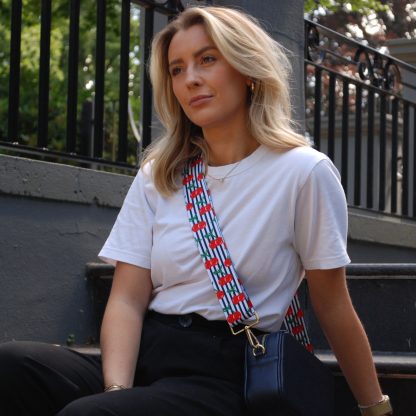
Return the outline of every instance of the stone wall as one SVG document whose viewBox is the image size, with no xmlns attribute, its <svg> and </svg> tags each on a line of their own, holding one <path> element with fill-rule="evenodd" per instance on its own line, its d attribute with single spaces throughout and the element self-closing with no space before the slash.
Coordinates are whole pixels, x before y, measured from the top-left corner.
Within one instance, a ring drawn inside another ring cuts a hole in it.
<svg viewBox="0 0 416 416">
<path fill-rule="evenodd" d="M 97 337 L 98 324 L 96 315 L 93 285 L 85 279 L 85 263 L 97 260 L 97 254 L 108 234 L 131 182 L 131 177 L 7 156 L 0 156 L 0 314 L 0 342 L 15 339 L 39 340 L 63 344 L 72 333 L 77 343 L 84 343 Z"/>
<path fill-rule="evenodd" d="M 85 263 L 97 260 L 97 255 L 109 232 L 132 180 L 130 176 L 118 175 L 8 156 L 0 156 L 0 342 L 16 339 L 39 340 L 63 344 L 72 333 L 75 337 L 75 342 L 79 344 L 98 339 L 99 315 L 97 308 L 96 288 L 85 276 Z M 387 216 L 364 210 L 350 209 L 349 253 L 354 262 L 413 262 L 416 257 L 416 223 L 395 217 Z"/>
</svg>

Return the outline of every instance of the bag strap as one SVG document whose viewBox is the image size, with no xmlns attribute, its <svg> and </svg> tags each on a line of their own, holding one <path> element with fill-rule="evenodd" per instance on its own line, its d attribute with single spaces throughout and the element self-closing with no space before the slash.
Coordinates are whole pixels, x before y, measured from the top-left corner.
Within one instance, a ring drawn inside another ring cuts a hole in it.
<svg viewBox="0 0 416 416">
<path fill-rule="evenodd" d="M 235 332 L 234 328 L 241 324 L 251 326 L 258 322 L 258 316 L 248 295 L 239 278 L 232 261 L 216 216 L 210 192 L 205 179 L 205 167 L 201 157 L 197 157 L 186 164 L 183 171 L 183 185 L 184 197 L 189 220 L 200 255 L 226 319 L 233 333 L 237 333 L 243 330 Z M 296 293 L 286 314 L 284 322 L 287 329 L 309 351 L 313 350 L 305 325 L 303 312 L 300 306 L 298 295 Z M 250 324 L 246 322 L 251 319 Z"/>
</svg>

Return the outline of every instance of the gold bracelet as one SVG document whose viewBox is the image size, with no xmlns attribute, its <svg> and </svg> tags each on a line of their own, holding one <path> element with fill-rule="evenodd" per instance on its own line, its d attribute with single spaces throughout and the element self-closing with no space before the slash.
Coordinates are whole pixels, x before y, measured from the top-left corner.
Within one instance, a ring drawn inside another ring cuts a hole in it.
<svg viewBox="0 0 416 416">
<path fill-rule="evenodd" d="M 385 395 L 383 395 L 381 400 L 373 405 L 365 406 L 358 405 L 359 408 L 362 416 L 378 416 L 393 415 L 393 410 L 390 401 L 389 396 Z"/>
<path fill-rule="evenodd" d="M 107 386 L 104 388 L 104 392 L 108 392 L 114 390 L 123 390 L 127 388 L 124 385 L 112 384 L 111 385 Z"/>
</svg>

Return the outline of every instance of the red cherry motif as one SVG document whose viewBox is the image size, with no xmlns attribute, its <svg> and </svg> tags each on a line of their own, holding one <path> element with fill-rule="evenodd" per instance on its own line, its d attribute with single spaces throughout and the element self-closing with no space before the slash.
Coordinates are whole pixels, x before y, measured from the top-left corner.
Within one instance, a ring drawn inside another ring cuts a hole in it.
<svg viewBox="0 0 416 416">
<path fill-rule="evenodd" d="M 192 226 L 192 231 L 195 232 L 200 231 L 200 230 L 205 228 L 206 227 L 206 223 L 205 221 L 201 221 L 197 223 Z"/>
<path fill-rule="evenodd" d="M 203 188 L 201 187 L 196 188 L 194 191 L 191 192 L 190 197 L 193 199 L 197 197 L 199 195 L 203 193 Z"/>
<path fill-rule="evenodd" d="M 223 239 L 220 237 L 219 237 L 215 239 L 210 241 L 209 243 L 209 247 L 212 249 L 214 249 L 222 244 L 223 244 Z"/>
<path fill-rule="evenodd" d="M 233 296 L 232 300 L 233 304 L 237 304 L 241 302 L 245 299 L 245 297 L 243 293 L 240 293 L 238 294 L 234 296 Z"/>
<path fill-rule="evenodd" d="M 299 309 L 296 314 L 297 318 L 302 318 L 304 315 L 303 311 L 300 309 Z"/>
<path fill-rule="evenodd" d="M 183 185 L 187 185 L 188 184 L 192 181 L 194 177 L 193 174 L 191 174 L 187 176 L 183 179 L 183 182 L 182 180 Z"/>
<path fill-rule="evenodd" d="M 205 264 L 206 269 L 209 269 L 217 265 L 218 265 L 219 261 L 217 258 L 213 258 L 211 259 L 206 261 Z"/>
<path fill-rule="evenodd" d="M 228 258 L 224 260 L 224 265 L 228 267 L 230 267 L 232 264 L 232 262 L 230 258 Z"/>
<path fill-rule="evenodd" d="M 203 180 L 204 176 L 204 175 L 202 172 L 198 174 L 197 179 L 199 181 Z"/>
<path fill-rule="evenodd" d="M 222 299 L 225 295 L 225 292 L 220 290 L 216 292 L 216 295 L 218 299 Z"/>
<path fill-rule="evenodd" d="M 194 207 L 193 203 L 188 203 L 186 206 L 186 210 L 189 211 L 193 209 Z"/>
<path fill-rule="evenodd" d="M 219 279 L 218 282 L 220 286 L 223 286 L 229 283 L 233 280 L 233 276 L 231 274 L 227 274 Z"/>
<path fill-rule="evenodd" d="M 196 160 L 192 162 L 190 166 L 193 167 L 197 166 L 198 164 L 202 163 L 202 159 L 200 158 L 196 159 Z"/>
<path fill-rule="evenodd" d="M 250 299 L 248 299 L 247 302 L 248 307 L 251 308 L 253 307 L 253 305 Z"/>
<path fill-rule="evenodd" d="M 201 215 L 203 215 L 210 211 L 212 209 L 212 205 L 211 204 L 207 204 L 207 205 L 202 206 L 199 211 Z"/>
<path fill-rule="evenodd" d="M 232 324 L 237 321 L 241 319 L 242 315 L 241 312 L 238 311 L 233 313 L 229 315 L 228 314 L 227 321 L 228 323 Z"/>
<path fill-rule="evenodd" d="M 287 311 L 286 315 L 290 317 L 292 314 L 293 316 L 293 311 L 292 306 L 289 306 L 288 310 Z"/>
<path fill-rule="evenodd" d="M 304 327 L 301 325 L 297 326 L 295 326 L 291 331 L 293 335 L 296 335 L 303 331 L 304 331 Z"/>
<path fill-rule="evenodd" d="M 307 350 L 312 353 L 313 351 L 313 345 L 311 344 L 307 344 L 306 347 Z"/>
</svg>

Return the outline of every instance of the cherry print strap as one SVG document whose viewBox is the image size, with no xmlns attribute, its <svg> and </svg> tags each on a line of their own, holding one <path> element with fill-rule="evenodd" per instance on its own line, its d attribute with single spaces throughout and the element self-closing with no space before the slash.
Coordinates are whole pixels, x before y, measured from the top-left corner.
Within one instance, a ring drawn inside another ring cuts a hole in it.
<svg viewBox="0 0 416 416">
<path fill-rule="evenodd" d="M 211 196 L 205 180 L 204 164 L 202 159 L 198 157 L 190 161 L 183 170 L 183 188 L 186 207 L 191 228 L 203 262 L 209 276 L 216 295 L 227 321 L 231 328 L 243 323 L 257 316 L 254 308 L 239 278 L 232 261 L 216 216 Z M 295 338 L 309 350 L 313 350 L 306 328 L 302 310 L 296 293 L 287 312 L 285 319 L 285 326 Z"/>
<path fill-rule="evenodd" d="M 295 338 L 299 342 L 305 347 L 308 351 L 313 352 L 313 346 L 310 340 L 304 318 L 304 314 L 300 304 L 299 297 L 297 293 L 296 293 L 292 300 L 291 304 L 288 309 L 285 316 L 284 323 L 287 329 Z"/>
<path fill-rule="evenodd" d="M 204 165 L 202 159 L 198 158 L 189 163 L 184 172 L 183 185 L 186 208 L 191 226 L 202 260 L 207 271 L 219 302 L 229 325 L 234 327 L 256 316 L 251 302 L 242 286 L 232 262 L 214 211 L 211 197 L 205 181 L 204 172 Z"/>
</svg>

